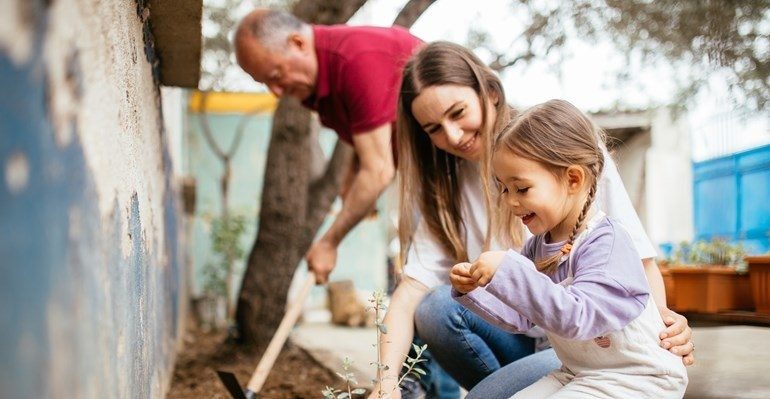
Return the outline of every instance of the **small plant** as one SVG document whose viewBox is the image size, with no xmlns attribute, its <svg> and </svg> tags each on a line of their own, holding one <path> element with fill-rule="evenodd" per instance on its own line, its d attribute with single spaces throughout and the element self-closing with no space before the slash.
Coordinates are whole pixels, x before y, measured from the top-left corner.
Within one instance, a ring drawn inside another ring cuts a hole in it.
<svg viewBox="0 0 770 399">
<path fill-rule="evenodd" d="M 381 382 L 387 379 L 395 379 L 395 377 L 383 377 L 382 373 L 390 368 L 381 362 L 380 350 L 384 337 L 388 333 L 387 328 L 383 321 L 383 314 L 387 308 L 385 304 L 386 294 L 378 290 L 373 293 L 369 300 L 371 304 L 366 310 L 373 310 L 375 314 L 376 338 L 376 343 L 372 344 L 377 353 L 377 362 L 370 363 L 376 367 L 376 378 L 371 381 L 378 387 L 377 394 L 377 399 L 388 399 L 392 393 L 383 391 Z M 352 362 L 346 357 L 343 363 L 343 373 L 335 373 L 345 382 L 346 390 L 335 389 L 327 386 L 322 392 L 324 399 L 352 399 L 357 396 L 364 396 L 367 390 L 360 388 L 351 390 L 351 385 L 357 385 L 354 375 L 350 370 Z M 423 352 L 427 349 L 427 345 L 420 346 L 413 344 L 415 356 L 411 357 L 407 355 L 407 359 L 403 364 L 403 372 L 393 390 L 398 389 L 405 380 L 418 380 L 427 373 L 417 365 L 428 360 L 422 358 Z"/>
<path fill-rule="evenodd" d="M 324 399 L 351 399 L 357 396 L 362 396 L 366 393 L 366 389 L 360 388 L 352 389 L 351 385 L 357 385 L 358 383 L 353 373 L 350 371 L 352 362 L 348 357 L 345 357 L 343 364 L 343 373 L 336 373 L 339 377 L 343 379 L 345 384 L 346 390 L 335 389 L 327 386 L 322 392 Z"/>
<path fill-rule="evenodd" d="M 203 290 L 205 294 L 215 297 L 225 297 L 227 318 L 230 322 L 233 316 L 232 291 L 232 280 L 235 262 L 244 256 L 245 252 L 241 244 L 240 238 L 245 230 L 245 218 L 241 216 L 225 216 L 212 219 L 211 241 L 215 260 L 207 263 L 203 269 Z"/>
<path fill-rule="evenodd" d="M 676 247 L 669 262 L 670 264 L 691 265 L 695 267 L 703 265 L 725 265 L 733 268 L 740 273 L 745 272 L 747 267 L 743 259 L 747 252 L 742 242 L 734 244 L 720 238 L 715 238 L 710 241 L 682 242 Z"/>
<path fill-rule="evenodd" d="M 420 363 L 428 361 L 422 358 L 423 352 L 427 349 L 427 345 L 419 346 L 415 344 L 412 344 L 416 355 L 413 359 L 413 357 L 407 356 L 407 360 L 403 364 L 405 370 L 402 375 L 398 382 L 397 386 L 401 386 L 402 383 L 405 379 L 418 380 L 427 373 L 424 370 L 416 366 Z"/>
</svg>

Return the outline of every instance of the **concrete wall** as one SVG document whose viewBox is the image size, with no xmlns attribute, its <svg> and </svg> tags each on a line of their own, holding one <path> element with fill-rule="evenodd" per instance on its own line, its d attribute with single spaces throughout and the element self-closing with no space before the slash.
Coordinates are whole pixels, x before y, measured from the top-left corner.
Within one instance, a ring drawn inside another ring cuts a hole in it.
<svg viewBox="0 0 770 399">
<path fill-rule="evenodd" d="M 654 244 L 677 243 L 684 240 L 691 240 L 694 234 L 693 221 L 693 186 L 692 163 L 689 128 L 685 117 L 674 118 L 667 109 L 659 109 L 653 115 L 651 127 L 651 146 L 646 153 L 646 224 L 647 230 Z"/>
<path fill-rule="evenodd" d="M 626 189 L 644 227 L 653 244 L 657 246 L 664 245 L 659 255 L 664 256 L 669 243 L 676 243 L 693 238 L 693 221 L 692 162 L 690 142 L 690 132 L 685 116 L 675 117 L 665 108 L 642 111 L 604 114 L 594 117 L 599 125 L 611 132 L 615 130 L 622 141 L 615 141 L 613 156 Z"/>
<path fill-rule="evenodd" d="M 51 2 L 18 0 L 0 1 L 0 165 L 0 277 L 0 397 L 141 398 L 163 396 L 169 384 L 184 302 L 177 196 L 172 184 L 172 164 L 162 123 L 156 60 L 143 1 L 60 0 Z"/>
<path fill-rule="evenodd" d="M 619 173 L 623 182 L 630 199 L 645 229 L 649 229 L 647 225 L 648 220 L 646 191 L 649 189 L 646 185 L 647 184 L 646 173 L 647 166 L 646 161 L 646 154 L 651 145 L 651 135 L 649 130 L 638 132 L 620 145 L 614 150 L 612 155 L 617 164 Z"/>
</svg>

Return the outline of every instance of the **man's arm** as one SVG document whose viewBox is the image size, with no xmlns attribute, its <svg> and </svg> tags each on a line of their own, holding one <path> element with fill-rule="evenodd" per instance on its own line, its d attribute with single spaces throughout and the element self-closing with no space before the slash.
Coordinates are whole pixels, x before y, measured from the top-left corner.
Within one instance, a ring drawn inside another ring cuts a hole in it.
<svg viewBox="0 0 770 399">
<path fill-rule="evenodd" d="M 667 308 L 667 303 L 664 282 L 658 266 L 654 258 L 642 259 L 643 266 L 651 291 L 652 296 L 658 308 Z"/>
<path fill-rule="evenodd" d="M 342 209 L 327 232 L 316 242 L 312 245 L 306 256 L 310 269 L 316 274 L 317 283 L 325 283 L 336 264 L 337 248 L 343 239 L 368 213 L 373 207 L 377 199 L 392 180 L 395 174 L 395 169 L 391 146 L 391 125 L 388 123 L 365 133 L 353 135 L 353 144 L 360 166 L 348 190 Z"/>
</svg>

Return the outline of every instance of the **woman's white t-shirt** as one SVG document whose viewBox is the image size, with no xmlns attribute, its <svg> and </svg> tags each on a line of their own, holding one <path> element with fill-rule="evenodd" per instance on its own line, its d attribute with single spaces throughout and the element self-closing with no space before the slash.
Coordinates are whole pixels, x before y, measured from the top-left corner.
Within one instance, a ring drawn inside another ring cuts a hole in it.
<svg viewBox="0 0 770 399">
<path fill-rule="evenodd" d="M 629 231 L 641 259 L 656 257 L 656 252 L 645 232 L 618 173 L 616 165 L 609 155 L 605 152 L 605 164 L 595 199 L 595 205 L 609 216 L 619 221 Z M 449 283 L 449 271 L 455 263 L 434 237 L 420 216 L 407 256 L 407 261 L 403 269 L 404 274 L 424 284 L 429 288 Z M 482 252 L 485 232 L 488 223 L 484 203 L 484 198 L 478 163 L 461 161 L 460 166 L 461 180 L 461 215 L 465 224 L 466 247 L 470 261 L 475 260 Z M 493 243 L 491 249 L 509 249 Z"/>
</svg>

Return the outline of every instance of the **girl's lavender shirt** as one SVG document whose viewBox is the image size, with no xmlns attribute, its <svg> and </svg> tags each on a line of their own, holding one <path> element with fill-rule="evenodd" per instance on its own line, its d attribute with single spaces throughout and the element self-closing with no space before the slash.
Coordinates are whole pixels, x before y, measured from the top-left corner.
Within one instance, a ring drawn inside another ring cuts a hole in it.
<svg viewBox="0 0 770 399">
<path fill-rule="evenodd" d="M 452 294 L 455 299 L 494 325 L 512 332 L 525 332 L 536 325 L 552 333 L 567 339 L 586 340 L 620 330 L 640 315 L 647 304 L 650 290 L 640 258 L 628 233 L 617 221 L 605 217 L 587 236 L 572 254 L 574 281 L 568 287 L 557 284 L 567 278 L 568 262 L 564 261 L 553 275 L 549 276 L 537 271 L 532 260 L 546 257 L 560 250 L 564 242 L 546 243 L 543 235 L 532 237 L 526 244 L 521 254 L 511 250 L 507 252 L 491 282 L 485 287 L 478 288 L 465 295 L 453 290 Z"/>
</svg>

